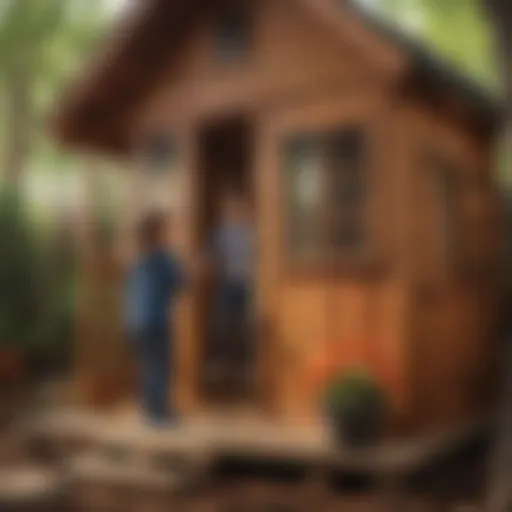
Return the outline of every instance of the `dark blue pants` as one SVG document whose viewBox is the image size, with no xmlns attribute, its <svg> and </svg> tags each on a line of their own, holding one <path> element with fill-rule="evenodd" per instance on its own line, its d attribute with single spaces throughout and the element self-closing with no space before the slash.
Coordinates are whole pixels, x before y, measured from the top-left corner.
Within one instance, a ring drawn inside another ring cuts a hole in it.
<svg viewBox="0 0 512 512">
<path fill-rule="evenodd" d="M 246 283 L 233 281 L 227 281 L 220 284 L 215 299 L 213 311 L 213 342 L 214 360 L 219 360 L 243 363 L 247 362 L 251 349 L 249 339 L 250 291 Z"/>
<path fill-rule="evenodd" d="M 139 336 L 137 342 L 139 352 L 140 366 L 140 396 L 142 408 L 150 420 L 158 421 L 167 419 L 172 412 L 169 402 L 170 395 L 171 359 L 171 341 L 166 333 L 159 333 L 157 334 L 148 334 Z"/>
</svg>

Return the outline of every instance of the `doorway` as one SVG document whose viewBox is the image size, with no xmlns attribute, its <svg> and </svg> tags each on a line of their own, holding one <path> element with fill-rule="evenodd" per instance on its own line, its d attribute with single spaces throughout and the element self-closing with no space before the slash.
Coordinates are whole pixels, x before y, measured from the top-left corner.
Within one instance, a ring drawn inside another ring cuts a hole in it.
<svg viewBox="0 0 512 512">
<path fill-rule="evenodd" d="M 196 247 L 199 254 L 208 253 L 214 242 L 217 230 L 222 221 L 222 203 L 227 193 L 234 193 L 242 197 L 247 204 L 250 217 L 254 219 L 253 202 L 253 177 L 252 173 L 254 142 L 253 126 L 250 117 L 240 115 L 204 123 L 199 132 L 199 160 L 197 180 L 196 213 Z M 196 324 L 197 328 L 199 389 L 201 399 L 210 404 L 222 404 L 249 403 L 256 399 L 257 362 L 255 326 L 248 322 L 245 328 L 236 330 L 220 336 L 215 326 L 221 282 L 217 269 L 213 264 L 199 285 L 196 297 Z"/>
</svg>

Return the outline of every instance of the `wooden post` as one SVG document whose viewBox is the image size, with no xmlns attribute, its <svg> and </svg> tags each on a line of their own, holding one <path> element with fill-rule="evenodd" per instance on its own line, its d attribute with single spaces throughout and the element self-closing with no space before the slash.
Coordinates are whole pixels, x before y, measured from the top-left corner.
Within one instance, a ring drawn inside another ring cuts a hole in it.
<svg viewBox="0 0 512 512">
<path fill-rule="evenodd" d="M 173 394 L 176 404 L 181 411 L 188 412 L 197 409 L 199 405 L 198 384 L 199 339 L 196 313 L 197 297 L 195 284 L 192 284 L 181 299 L 176 315 L 175 336 L 173 350 L 174 354 L 173 381 Z M 192 123 L 184 123 L 177 135 L 181 151 L 177 163 L 177 167 L 174 171 L 178 177 L 171 186 L 178 187 L 181 194 L 181 199 L 173 212 L 176 244 L 181 256 L 186 262 L 192 260 L 194 256 L 195 232 L 197 225 L 197 195 L 199 163 L 196 144 L 195 127 Z"/>
<path fill-rule="evenodd" d="M 76 375 L 75 379 L 79 402 L 90 406 L 108 405 L 120 399 L 126 390 L 127 370 L 127 360 L 124 348 L 121 329 L 119 285 L 122 278 L 116 249 L 109 245 L 103 245 L 103 240 L 98 236 L 100 227 L 96 212 L 96 198 L 102 184 L 102 169 L 96 160 L 89 158 L 83 177 L 84 202 L 78 227 L 79 253 L 79 294 L 76 336 Z M 109 239 L 108 243 L 119 241 Z"/>
<path fill-rule="evenodd" d="M 90 376 L 90 343 L 91 309 L 91 297 L 94 278 L 94 254 L 93 229 L 92 200 L 98 173 L 97 164 L 93 159 L 89 158 L 82 173 L 83 195 L 78 217 L 77 230 L 77 247 L 79 275 L 75 344 L 75 386 L 76 398 L 80 403 L 87 402 L 87 390 L 91 387 Z"/>
<path fill-rule="evenodd" d="M 138 204 L 140 188 L 140 174 L 137 169 L 133 164 L 129 164 L 118 170 L 120 172 L 121 202 L 119 216 L 119 230 L 117 242 L 117 257 L 122 275 L 121 280 L 125 276 L 136 254 L 136 248 L 134 238 L 135 225 L 139 214 L 140 205 Z M 123 359 L 126 381 L 126 390 L 125 388 L 126 399 L 131 402 L 135 399 L 135 392 L 137 377 L 137 370 L 134 355 L 128 352 Z"/>
</svg>

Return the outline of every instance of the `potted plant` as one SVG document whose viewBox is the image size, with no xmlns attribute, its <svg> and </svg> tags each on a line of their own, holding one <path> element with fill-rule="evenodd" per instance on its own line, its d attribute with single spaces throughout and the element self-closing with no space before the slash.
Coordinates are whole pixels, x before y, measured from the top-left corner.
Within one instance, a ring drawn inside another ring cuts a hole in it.
<svg viewBox="0 0 512 512">
<path fill-rule="evenodd" d="M 324 412 L 336 442 L 356 446 L 364 446 L 377 442 L 381 434 L 386 412 L 386 403 L 384 395 L 380 387 L 371 374 L 363 370 L 355 369 L 346 373 L 342 372 L 336 373 L 327 385 L 323 399 Z"/>
</svg>

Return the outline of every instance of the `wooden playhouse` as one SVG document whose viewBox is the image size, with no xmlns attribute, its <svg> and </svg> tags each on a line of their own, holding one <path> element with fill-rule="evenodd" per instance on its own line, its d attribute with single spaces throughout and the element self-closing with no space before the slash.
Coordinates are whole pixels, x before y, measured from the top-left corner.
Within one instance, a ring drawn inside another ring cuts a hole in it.
<svg viewBox="0 0 512 512">
<path fill-rule="evenodd" d="M 495 106 L 473 85 L 420 47 L 359 10 L 352 2 L 335 0 L 148 0 L 135 2 L 105 48 L 61 102 L 54 124 L 56 136 L 66 145 L 88 153 L 93 163 L 106 156 L 119 167 L 134 191 L 126 205 L 126 228 L 140 210 L 155 202 L 173 212 L 177 243 L 185 258 L 191 258 L 201 248 L 211 229 L 223 183 L 235 184 L 252 197 L 258 241 L 256 283 L 258 393 L 250 407 L 281 420 L 304 421 L 318 417 L 317 366 L 325 359 L 345 367 L 365 365 L 382 381 L 392 402 L 394 425 L 419 430 L 460 422 L 482 413 L 491 405 L 496 345 L 498 225 L 491 149 L 498 122 Z M 200 380 L 205 351 L 206 284 L 189 288 L 180 307 L 176 329 L 176 399 L 186 415 L 212 407 Z M 102 366 L 101 358 L 81 365 Z M 78 381 L 90 374 L 77 368 Z"/>
</svg>

